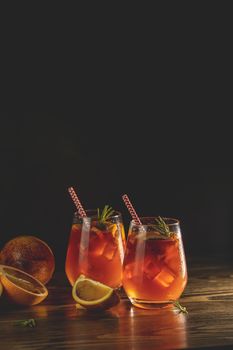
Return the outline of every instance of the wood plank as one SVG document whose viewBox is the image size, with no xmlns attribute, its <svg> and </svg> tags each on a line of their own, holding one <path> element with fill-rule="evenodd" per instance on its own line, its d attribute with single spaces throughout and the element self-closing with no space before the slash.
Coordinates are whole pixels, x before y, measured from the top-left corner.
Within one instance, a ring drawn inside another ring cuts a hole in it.
<svg viewBox="0 0 233 350">
<path fill-rule="evenodd" d="M 218 265 L 205 263 L 190 263 L 188 284 L 181 301 L 188 309 L 189 315 L 179 314 L 177 310 L 171 307 L 155 310 L 143 310 L 132 306 L 123 292 L 120 304 L 112 309 L 99 313 L 92 313 L 76 308 L 71 296 L 71 289 L 63 273 L 57 273 L 49 285 L 49 296 L 45 301 L 37 306 L 18 308 L 1 304 L 0 319 L 0 341 L 1 349 L 32 350 L 53 348 L 54 349 L 129 349 L 139 350 L 152 349 L 185 349 L 219 346 L 233 346 L 233 265 L 224 263 Z M 37 323 L 35 328 L 24 327 L 15 325 L 15 320 L 35 318 Z"/>
</svg>

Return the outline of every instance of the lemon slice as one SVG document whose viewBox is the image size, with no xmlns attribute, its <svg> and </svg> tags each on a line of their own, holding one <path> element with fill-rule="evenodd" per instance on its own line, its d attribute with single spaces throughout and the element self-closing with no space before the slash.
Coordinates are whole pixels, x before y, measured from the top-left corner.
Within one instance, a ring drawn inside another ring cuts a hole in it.
<svg viewBox="0 0 233 350">
<path fill-rule="evenodd" d="M 4 294 L 13 302 L 17 304 L 24 305 L 35 305 L 41 302 L 47 297 L 48 293 L 47 289 L 40 281 L 36 279 L 32 276 L 16 268 L 4 265 L 0 265 L 0 285 L 2 284 L 4 288 Z"/>
<path fill-rule="evenodd" d="M 114 289 L 106 285 L 99 282 L 86 277 L 85 275 L 80 275 L 76 281 L 72 289 L 72 295 L 75 301 L 80 305 L 88 309 L 103 309 L 101 310 L 107 309 L 118 304 L 120 300 L 119 296 Z"/>
</svg>

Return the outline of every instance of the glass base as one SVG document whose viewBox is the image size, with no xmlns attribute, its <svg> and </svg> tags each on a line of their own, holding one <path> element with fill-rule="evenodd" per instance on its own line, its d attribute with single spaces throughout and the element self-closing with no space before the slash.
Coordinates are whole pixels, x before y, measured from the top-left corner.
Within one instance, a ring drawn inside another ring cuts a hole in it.
<svg viewBox="0 0 233 350">
<path fill-rule="evenodd" d="M 146 309 L 153 309 L 168 308 L 172 306 L 172 302 L 170 301 L 163 301 L 165 302 L 160 301 L 142 300 L 144 299 L 133 298 L 129 297 L 130 300 L 132 304 L 133 305 L 139 308 Z"/>
</svg>

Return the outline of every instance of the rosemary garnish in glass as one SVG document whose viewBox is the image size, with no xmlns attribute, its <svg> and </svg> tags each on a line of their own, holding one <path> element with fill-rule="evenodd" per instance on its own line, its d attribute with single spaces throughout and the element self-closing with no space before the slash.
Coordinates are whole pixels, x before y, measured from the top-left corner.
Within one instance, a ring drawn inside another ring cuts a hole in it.
<svg viewBox="0 0 233 350">
<path fill-rule="evenodd" d="M 169 230 L 169 227 L 162 218 L 163 217 L 157 216 L 159 217 L 155 219 L 156 221 L 155 229 L 163 236 L 167 238 L 171 237 L 173 234 L 174 233 Z"/>
<path fill-rule="evenodd" d="M 114 210 L 111 206 L 107 205 L 105 205 L 102 211 L 98 208 L 97 211 L 97 216 L 98 222 L 97 224 L 98 228 L 103 229 L 107 228 L 106 227 L 105 225 L 107 220 L 114 214 Z"/>
</svg>

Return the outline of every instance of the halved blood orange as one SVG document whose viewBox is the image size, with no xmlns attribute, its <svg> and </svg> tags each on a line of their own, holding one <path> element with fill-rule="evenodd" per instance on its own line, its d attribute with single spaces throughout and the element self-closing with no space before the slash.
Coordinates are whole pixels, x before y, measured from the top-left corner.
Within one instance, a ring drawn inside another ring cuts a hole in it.
<svg viewBox="0 0 233 350">
<path fill-rule="evenodd" d="M 46 287 L 38 280 L 32 276 L 27 273 L 16 268 L 4 265 L 0 265 L 0 281 L 4 288 L 4 292 L 11 301 L 17 304 L 24 305 L 35 305 L 43 301 L 48 295 L 48 291 Z"/>
</svg>

